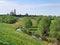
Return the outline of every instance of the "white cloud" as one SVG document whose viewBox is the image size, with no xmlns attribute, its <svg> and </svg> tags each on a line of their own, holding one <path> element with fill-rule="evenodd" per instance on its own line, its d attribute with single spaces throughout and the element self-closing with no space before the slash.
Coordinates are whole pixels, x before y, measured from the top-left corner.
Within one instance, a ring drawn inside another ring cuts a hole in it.
<svg viewBox="0 0 60 45">
<path fill-rule="evenodd" d="M 32 4 L 30 5 L 26 4 L 28 5 L 24 4 L 26 5 L 21 5 L 16 3 L 3 0 L 0 0 L 0 7 L 5 7 L 7 10 L 7 8 L 11 8 L 14 9 L 12 8 L 20 9 L 29 8 L 40 7 L 51 6 L 60 6 L 60 4 L 49 4 L 51 3 L 47 4 Z"/>
<path fill-rule="evenodd" d="M 42 6 L 40 7 L 51 6 L 60 6 L 60 2 L 59 4 L 55 3 L 48 3 L 46 4 L 34 4 L 34 6 L 38 7 Z"/>
<path fill-rule="evenodd" d="M 26 11 L 30 9 L 32 9 L 37 13 L 34 9 L 36 8 L 40 8 L 41 9 L 40 7 L 47 7 L 51 6 L 49 7 L 56 6 L 60 6 L 60 4 L 48 3 L 50 4 L 32 4 L 28 5 L 30 4 L 26 4 L 22 5 L 14 2 L 4 1 L 6 0 L 0 0 L 0 13 L 4 12 L 5 13 L 9 12 L 13 9 L 16 9 L 18 12 L 18 14 L 20 10 L 21 11 L 25 13 L 29 11 Z M 32 12 L 33 14 L 33 11 L 31 10 Z M 31 13 L 31 12 L 30 11 L 30 13 Z"/>
</svg>

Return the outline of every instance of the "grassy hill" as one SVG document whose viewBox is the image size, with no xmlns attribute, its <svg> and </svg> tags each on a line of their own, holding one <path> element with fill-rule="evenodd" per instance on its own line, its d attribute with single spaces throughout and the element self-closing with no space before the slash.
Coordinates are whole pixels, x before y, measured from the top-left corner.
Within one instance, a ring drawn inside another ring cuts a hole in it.
<svg viewBox="0 0 60 45">
<path fill-rule="evenodd" d="M 47 45 L 47 43 L 46 42 L 35 39 L 28 35 L 22 32 L 20 32 L 16 31 L 16 26 L 12 24 L 10 24 L 0 23 L 0 45 Z"/>
</svg>

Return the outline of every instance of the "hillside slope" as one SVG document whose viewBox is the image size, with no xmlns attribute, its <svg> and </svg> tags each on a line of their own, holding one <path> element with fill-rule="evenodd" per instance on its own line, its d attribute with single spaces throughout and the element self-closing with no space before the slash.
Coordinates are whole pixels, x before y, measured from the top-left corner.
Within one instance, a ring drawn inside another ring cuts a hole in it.
<svg viewBox="0 0 60 45">
<path fill-rule="evenodd" d="M 43 45 L 44 42 L 44 45 L 47 44 L 43 41 L 40 41 L 36 39 L 34 39 L 30 36 L 26 34 L 25 34 L 22 32 L 20 32 L 16 31 L 16 26 L 15 26 L 11 24 L 0 23 L 0 45 Z"/>
</svg>

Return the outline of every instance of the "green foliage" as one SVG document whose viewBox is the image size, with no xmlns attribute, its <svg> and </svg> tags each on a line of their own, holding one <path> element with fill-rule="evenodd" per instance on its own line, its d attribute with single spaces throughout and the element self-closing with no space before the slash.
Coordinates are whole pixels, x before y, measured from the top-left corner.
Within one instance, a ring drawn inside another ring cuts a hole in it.
<svg viewBox="0 0 60 45">
<path fill-rule="evenodd" d="M 44 17 L 40 17 L 36 19 L 38 20 L 37 21 L 36 26 L 38 27 L 40 20 Z"/>
<path fill-rule="evenodd" d="M 16 26 L 9 24 L 4 23 L 0 23 L 0 45 L 43 45 L 42 42 L 44 41 L 41 41 L 34 39 L 30 36 L 24 33 L 16 31 L 15 28 L 16 30 Z M 45 44 L 44 43 L 44 45 L 45 45 Z"/>
<path fill-rule="evenodd" d="M 51 18 L 49 17 L 43 17 L 39 22 L 38 27 L 38 31 L 36 31 L 40 34 L 43 34 L 45 32 L 46 34 L 49 30 L 50 22 L 51 22 Z"/>
<path fill-rule="evenodd" d="M 32 23 L 30 18 L 29 17 L 25 17 L 22 22 L 22 26 L 25 28 L 27 28 L 32 27 Z"/>
<path fill-rule="evenodd" d="M 4 23 L 8 23 L 11 24 L 16 22 L 17 20 L 18 19 L 12 16 L 1 16 L 0 18 L 0 22 Z"/>
<path fill-rule="evenodd" d="M 60 17 L 59 17 L 55 18 L 55 19 L 51 21 L 50 30 L 50 35 L 51 37 L 60 38 Z"/>
</svg>

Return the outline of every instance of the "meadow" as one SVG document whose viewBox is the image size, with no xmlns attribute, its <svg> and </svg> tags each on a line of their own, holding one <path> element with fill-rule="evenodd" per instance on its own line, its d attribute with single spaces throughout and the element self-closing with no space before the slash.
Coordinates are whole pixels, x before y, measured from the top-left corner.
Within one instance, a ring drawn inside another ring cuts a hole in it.
<svg viewBox="0 0 60 45">
<path fill-rule="evenodd" d="M 59 45 L 60 41 L 58 41 L 60 40 L 59 35 L 60 37 L 58 30 L 59 32 L 60 26 L 59 28 L 60 17 L 53 17 L 53 18 L 50 16 L 36 17 L 29 17 L 27 16 L 23 17 L 9 16 L 1 16 L 0 19 L 0 45 L 56 45 L 54 44 Z M 40 40 L 36 38 L 34 38 L 31 36 L 32 34 L 36 36 L 36 37 L 40 37 L 40 35 L 42 40 Z M 21 32 L 17 31 L 17 28 L 22 28 L 23 30 L 23 32 Z M 55 27 L 58 31 L 56 33 Z M 55 24 L 56 24 L 56 25 L 55 26 Z M 55 42 L 56 42 L 56 43 L 55 44 Z M 57 39 L 58 39 L 58 40 L 57 40 Z"/>
<path fill-rule="evenodd" d="M 16 26 L 13 24 L 0 23 L 0 45 L 43 45 L 43 43 L 47 44 L 43 41 L 42 41 L 35 39 L 28 35 L 22 32 L 20 32 L 16 31 L 17 26 Z"/>
</svg>

